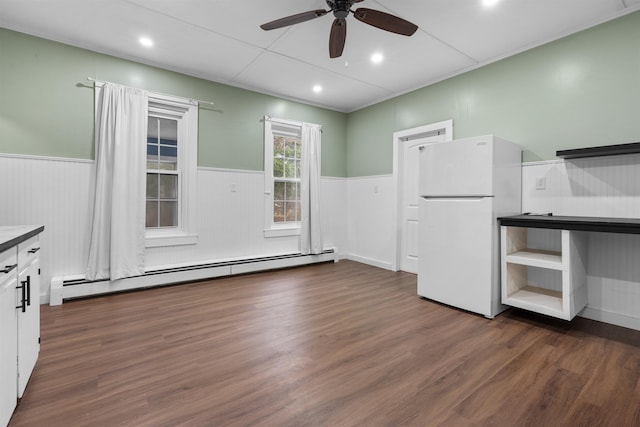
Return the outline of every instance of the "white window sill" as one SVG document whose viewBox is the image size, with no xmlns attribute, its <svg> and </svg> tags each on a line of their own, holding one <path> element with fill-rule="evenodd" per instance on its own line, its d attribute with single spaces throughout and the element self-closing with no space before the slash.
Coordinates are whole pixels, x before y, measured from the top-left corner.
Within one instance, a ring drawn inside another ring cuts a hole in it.
<svg viewBox="0 0 640 427">
<path fill-rule="evenodd" d="M 198 234 L 190 234 L 173 231 L 174 232 L 147 232 L 145 242 L 145 248 L 189 245 L 193 245 L 198 243 Z"/>
<path fill-rule="evenodd" d="M 295 236 L 300 235 L 300 229 L 299 225 L 294 227 L 282 227 L 267 229 L 264 230 L 264 238 L 280 237 Z"/>
</svg>

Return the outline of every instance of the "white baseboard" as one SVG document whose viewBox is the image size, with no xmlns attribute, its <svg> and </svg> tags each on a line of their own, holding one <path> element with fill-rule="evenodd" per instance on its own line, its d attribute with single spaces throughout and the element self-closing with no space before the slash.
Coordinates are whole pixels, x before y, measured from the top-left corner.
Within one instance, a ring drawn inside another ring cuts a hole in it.
<svg viewBox="0 0 640 427">
<path fill-rule="evenodd" d="M 640 330 L 640 318 L 631 317 L 614 313 L 586 307 L 582 312 L 578 314 L 581 317 L 623 327 L 636 330 Z"/>
<path fill-rule="evenodd" d="M 57 277 L 51 279 L 49 305 L 61 305 L 65 299 L 76 298 L 166 285 L 182 283 L 260 271 L 298 266 L 322 262 L 335 261 L 336 255 L 332 251 L 317 255 L 306 255 L 248 259 L 244 262 L 234 261 L 207 266 L 194 265 L 192 269 L 180 268 L 176 271 L 168 267 L 166 272 L 156 270 L 145 275 L 112 281 L 108 280 L 91 282 L 72 283 L 73 279 L 78 280 L 78 277 L 71 278 Z"/>
<path fill-rule="evenodd" d="M 392 267 L 393 267 L 391 263 L 383 261 L 372 259 L 373 258 L 364 257 L 352 254 L 346 255 L 346 259 L 354 261 L 384 269 L 394 271 Z"/>
</svg>

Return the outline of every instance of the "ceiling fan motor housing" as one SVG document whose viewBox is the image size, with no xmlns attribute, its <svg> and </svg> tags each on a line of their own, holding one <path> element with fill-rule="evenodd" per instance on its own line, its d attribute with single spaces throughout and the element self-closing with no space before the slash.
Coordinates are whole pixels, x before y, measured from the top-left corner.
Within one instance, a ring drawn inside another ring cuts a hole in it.
<svg viewBox="0 0 640 427">
<path fill-rule="evenodd" d="M 345 19 L 348 15 L 353 1 L 349 0 L 327 0 L 327 3 L 332 10 L 335 18 L 338 19 Z"/>
</svg>

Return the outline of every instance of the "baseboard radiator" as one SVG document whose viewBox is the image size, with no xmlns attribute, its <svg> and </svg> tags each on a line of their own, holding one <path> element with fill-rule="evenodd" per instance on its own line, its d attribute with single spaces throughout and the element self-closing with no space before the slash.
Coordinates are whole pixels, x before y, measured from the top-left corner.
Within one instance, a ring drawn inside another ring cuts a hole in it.
<svg viewBox="0 0 640 427">
<path fill-rule="evenodd" d="M 304 265 L 325 262 L 333 262 L 338 261 L 334 249 L 324 250 L 321 254 L 305 255 L 298 253 L 250 258 L 164 268 L 151 269 L 143 275 L 119 280 L 109 280 L 89 281 L 80 276 L 66 277 L 52 277 L 50 288 L 50 305 L 61 305 L 64 300 L 131 290 L 182 283 L 214 278 Z"/>
</svg>

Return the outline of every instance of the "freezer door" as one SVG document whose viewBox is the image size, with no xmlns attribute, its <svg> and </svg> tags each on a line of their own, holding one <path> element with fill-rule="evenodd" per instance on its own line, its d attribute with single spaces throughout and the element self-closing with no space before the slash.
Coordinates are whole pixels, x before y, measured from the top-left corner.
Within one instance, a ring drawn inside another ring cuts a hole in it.
<svg viewBox="0 0 640 427">
<path fill-rule="evenodd" d="M 497 232 L 492 206 L 492 198 L 428 199 L 421 198 L 420 203 L 420 234 L 418 284 L 418 295 L 456 307 L 491 317 L 496 314 L 492 308 L 492 300 L 499 298 L 499 282 L 496 274 L 497 268 L 497 241 L 492 234 Z"/>
<path fill-rule="evenodd" d="M 419 190 L 421 196 L 441 197 L 446 196 L 486 196 L 493 195 L 493 136 L 482 136 L 457 140 L 450 142 L 444 142 L 425 145 L 420 154 L 420 186 Z"/>
</svg>

